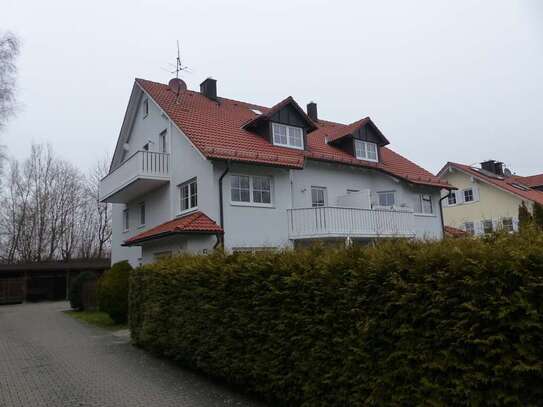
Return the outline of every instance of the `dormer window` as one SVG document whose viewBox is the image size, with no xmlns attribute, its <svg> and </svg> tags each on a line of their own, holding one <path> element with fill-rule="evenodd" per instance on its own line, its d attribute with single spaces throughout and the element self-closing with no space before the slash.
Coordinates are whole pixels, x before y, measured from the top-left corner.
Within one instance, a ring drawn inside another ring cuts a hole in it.
<svg viewBox="0 0 543 407">
<path fill-rule="evenodd" d="M 273 143 L 275 145 L 298 149 L 304 149 L 303 140 L 303 130 L 299 127 L 295 127 L 281 124 L 277 123 L 272 123 Z"/>
<path fill-rule="evenodd" d="M 377 144 L 372 142 L 363 141 L 358 139 L 354 139 L 355 146 L 355 150 L 356 158 L 362 160 L 372 161 L 376 162 L 378 161 L 377 148 Z"/>
</svg>

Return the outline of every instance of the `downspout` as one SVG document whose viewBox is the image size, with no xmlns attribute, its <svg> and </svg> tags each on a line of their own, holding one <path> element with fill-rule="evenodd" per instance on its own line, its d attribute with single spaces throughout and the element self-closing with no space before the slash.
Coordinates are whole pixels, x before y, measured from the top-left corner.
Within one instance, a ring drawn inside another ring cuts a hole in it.
<svg viewBox="0 0 543 407">
<path fill-rule="evenodd" d="M 220 225 L 224 232 L 224 219 L 223 196 L 223 179 L 228 173 L 230 169 L 230 162 L 226 160 L 226 168 L 219 178 L 219 203 L 220 221 Z M 221 245 L 224 249 L 224 234 L 219 238 L 218 238 L 217 242 L 214 247 L 215 248 Z"/>
<path fill-rule="evenodd" d="M 439 203 L 440 214 L 442 230 L 442 236 L 445 237 L 445 228 L 443 214 L 442 201 L 450 196 L 451 196 L 451 190 L 449 190 L 447 195 L 444 196 L 440 198 Z"/>
</svg>

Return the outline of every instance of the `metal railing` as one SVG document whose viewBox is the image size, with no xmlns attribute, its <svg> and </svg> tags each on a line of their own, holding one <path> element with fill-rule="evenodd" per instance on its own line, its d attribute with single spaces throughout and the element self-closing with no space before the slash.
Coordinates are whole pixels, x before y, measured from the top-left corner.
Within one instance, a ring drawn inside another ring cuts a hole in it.
<svg viewBox="0 0 543 407">
<path fill-rule="evenodd" d="M 294 239 L 299 238 L 344 237 L 350 236 L 355 237 L 409 237 L 414 236 L 414 216 L 412 210 L 392 209 L 368 209 L 337 207 L 317 207 L 313 208 L 287 209 L 289 221 L 289 237 Z"/>
</svg>

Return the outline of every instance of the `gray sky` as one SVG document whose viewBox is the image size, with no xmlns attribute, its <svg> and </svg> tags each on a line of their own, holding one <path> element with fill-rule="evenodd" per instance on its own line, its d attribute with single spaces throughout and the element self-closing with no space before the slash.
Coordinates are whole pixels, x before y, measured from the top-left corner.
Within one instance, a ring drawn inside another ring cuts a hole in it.
<svg viewBox="0 0 543 407">
<path fill-rule="evenodd" d="M 163 69 L 175 61 L 176 39 L 181 41 L 183 62 L 193 70 L 183 76 L 190 89 L 198 89 L 199 83 L 209 75 L 218 80 L 218 95 L 271 106 L 290 94 L 303 106 L 312 99 L 318 103 L 320 118 L 349 123 L 369 114 L 391 142 L 391 148 L 435 173 L 447 160 L 471 164 L 490 158 L 502 160 L 515 172 L 526 175 L 543 171 L 543 0 L 530 0 L 326 1 L 220 1 L 198 0 L 62 1 L 1 0 L 0 28 L 15 31 L 24 42 L 19 63 L 19 113 L 0 137 L 13 157 L 26 157 L 31 142 L 49 141 L 60 155 L 87 169 L 106 154 L 112 154 L 135 76 L 166 83 L 171 75 Z"/>
</svg>

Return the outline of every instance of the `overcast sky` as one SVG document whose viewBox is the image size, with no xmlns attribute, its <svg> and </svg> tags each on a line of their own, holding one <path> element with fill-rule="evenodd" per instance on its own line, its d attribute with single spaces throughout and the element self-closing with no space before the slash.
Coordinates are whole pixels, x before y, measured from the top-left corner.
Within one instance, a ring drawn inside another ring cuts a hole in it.
<svg viewBox="0 0 543 407">
<path fill-rule="evenodd" d="M 526 175 L 543 171 L 543 1 L 538 0 L 318 1 L 240 1 L 174 0 L 147 1 L 1 0 L 0 29 L 14 31 L 23 41 L 19 62 L 19 113 L 0 137 L 11 155 L 20 158 L 27 155 L 31 142 L 49 141 L 60 155 L 87 170 L 97 160 L 113 152 L 135 76 L 165 83 L 172 75 L 163 69 L 175 61 L 177 38 L 181 44 L 183 61 L 192 71 L 183 75 L 190 89 L 199 89 L 199 83 L 210 75 L 218 81 L 218 95 L 270 106 L 291 94 L 302 107 L 312 100 L 317 101 L 320 118 L 348 123 L 369 115 L 390 141 L 391 148 L 435 173 L 447 160 L 471 164 L 492 158 L 504 161 L 515 172 Z"/>
</svg>

